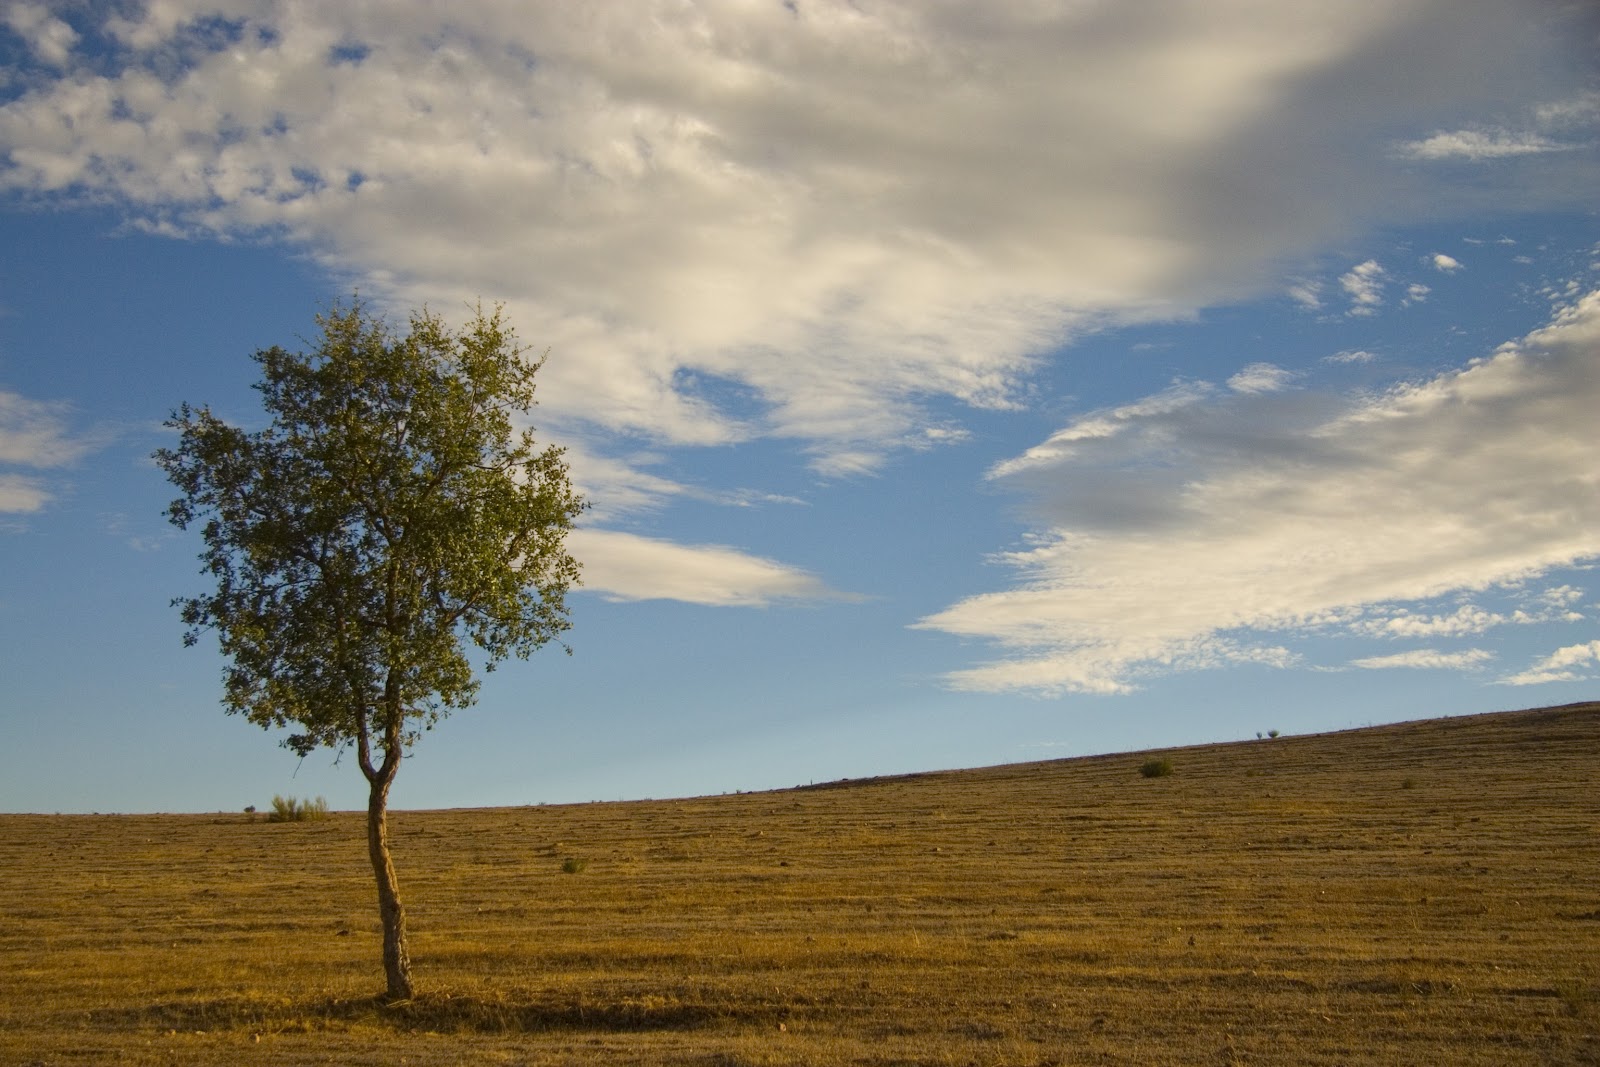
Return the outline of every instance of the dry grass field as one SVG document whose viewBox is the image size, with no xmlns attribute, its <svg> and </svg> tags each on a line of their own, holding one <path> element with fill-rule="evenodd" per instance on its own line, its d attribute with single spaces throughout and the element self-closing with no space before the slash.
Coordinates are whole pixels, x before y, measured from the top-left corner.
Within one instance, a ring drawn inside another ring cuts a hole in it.
<svg viewBox="0 0 1600 1067">
<path fill-rule="evenodd" d="M 1095 1064 L 1600 1064 L 1600 703 L 1165 751 L 1172 776 L 1142 778 L 1143 753 L 839 783 L 796 790 L 676 801 L 395 813 L 395 849 L 422 997 L 383 1007 L 375 897 L 359 814 L 281 825 L 243 816 L 0 816 L 0 1064 L 673 1064 L 692 1065 Z"/>
</svg>

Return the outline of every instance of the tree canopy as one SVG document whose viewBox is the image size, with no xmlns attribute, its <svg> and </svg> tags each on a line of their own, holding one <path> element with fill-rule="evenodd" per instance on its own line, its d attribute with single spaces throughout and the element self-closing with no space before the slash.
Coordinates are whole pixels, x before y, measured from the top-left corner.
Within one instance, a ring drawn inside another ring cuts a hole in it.
<svg viewBox="0 0 1600 1067">
<path fill-rule="evenodd" d="M 525 657 L 569 629 L 565 595 L 579 578 L 579 565 L 565 550 L 565 536 L 585 504 L 572 487 L 560 448 L 536 446 L 532 431 L 517 423 L 534 405 L 535 375 L 544 360 L 528 360 L 498 306 L 455 331 L 427 311 L 414 314 L 403 337 L 357 301 L 320 316 L 321 340 L 310 354 L 275 347 L 255 353 L 268 426 L 252 432 L 229 425 L 206 408 L 183 404 L 166 424 L 181 434 L 177 447 L 158 451 L 155 458 L 182 495 L 168 507 L 169 520 L 182 529 L 201 521 L 203 571 L 215 580 L 214 591 L 178 599 L 189 645 L 214 630 L 225 657 L 224 705 L 264 728 L 291 728 L 283 744 L 304 755 L 320 747 L 353 747 L 371 788 L 369 828 L 382 905 L 394 896 L 383 819 L 388 791 L 405 749 L 444 715 L 473 703 L 477 689 L 472 648 L 486 670 L 510 656 Z M 409 974 L 398 984 L 391 966 L 390 993 L 409 996 Z"/>
</svg>

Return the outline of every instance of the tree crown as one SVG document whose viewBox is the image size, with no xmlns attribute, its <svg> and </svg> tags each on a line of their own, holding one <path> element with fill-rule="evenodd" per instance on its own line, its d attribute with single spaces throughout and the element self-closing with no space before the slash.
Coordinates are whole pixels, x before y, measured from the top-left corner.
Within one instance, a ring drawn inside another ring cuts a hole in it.
<svg viewBox="0 0 1600 1067">
<path fill-rule="evenodd" d="M 428 311 L 413 314 L 403 337 L 356 302 L 318 317 L 323 335 L 309 355 L 272 348 L 255 353 L 268 427 L 249 433 L 185 402 L 166 423 L 181 434 L 177 447 L 159 450 L 154 457 L 182 494 L 167 511 L 180 529 L 202 521 L 203 570 L 217 581 L 212 593 L 178 599 L 189 645 L 206 629 L 215 630 L 225 657 L 224 707 L 264 727 L 299 727 L 284 743 L 299 753 L 356 742 L 369 775 L 368 738 L 377 735 L 387 763 L 443 715 L 472 703 L 477 689 L 466 645 L 480 649 L 487 670 L 511 654 L 523 658 L 569 629 L 565 596 L 580 574 L 563 541 L 584 504 L 572 487 L 560 448 L 537 448 L 531 431 L 515 424 L 534 404 L 534 377 L 543 360 L 527 360 L 499 306 L 454 332 Z"/>
</svg>

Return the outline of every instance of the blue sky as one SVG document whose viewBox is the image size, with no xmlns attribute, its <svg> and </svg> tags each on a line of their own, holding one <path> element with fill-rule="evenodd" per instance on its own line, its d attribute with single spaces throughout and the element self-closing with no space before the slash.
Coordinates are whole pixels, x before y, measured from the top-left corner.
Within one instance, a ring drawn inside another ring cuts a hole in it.
<svg viewBox="0 0 1600 1067">
<path fill-rule="evenodd" d="M 1445 0 L 1093 3 L 703 3 L 299 5 L 256 0 L 8 4 L 0 37 L 0 707 L 0 811 L 234 810 L 288 792 L 359 807 L 366 786 L 349 759 L 296 757 L 222 710 L 215 648 L 184 649 L 172 597 L 201 591 L 196 539 L 164 524 L 170 489 L 150 461 L 168 411 L 187 400 L 247 426 L 255 419 L 251 351 L 313 336 L 315 313 L 353 291 L 398 318 L 423 305 L 459 321 L 474 300 L 503 301 L 524 342 L 548 353 L 534 425 L 564 447 L 593 508 L 572 541 L 587 580 L 573 604 L 572 657 L 546 652 L 488 675 L 480 702 L 425 737 L 395 783 L 396 807 L 446 807 L 685 795 L 1350 726 L 1594 698 L 1600 671 L 1600 466 L 1593 412 L 1600 409 L 1600 21 L 1591 5 Z"/>
</svg>

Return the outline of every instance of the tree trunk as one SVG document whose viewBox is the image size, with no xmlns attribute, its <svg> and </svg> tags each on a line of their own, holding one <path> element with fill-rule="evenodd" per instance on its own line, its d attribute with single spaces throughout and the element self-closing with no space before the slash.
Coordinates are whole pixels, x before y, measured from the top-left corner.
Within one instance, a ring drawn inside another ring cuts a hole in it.
<svg viewBox="0 0 1600 1067">
<path fill-rule="evenodd" d="M 387 982 L 386 1000 L 410 1000 L 414 994 L 406 931 L 405 911 L 400 899 L 395 871 L 390 856 L 386 816 L 387 797 L 393 774 L 391 769 L 388 774 L 380 774 L 371 778 L 367 822 L 369 853 L 377 884 L 380 913 L 383 931 L 383 959 Z"/>
</svg>

